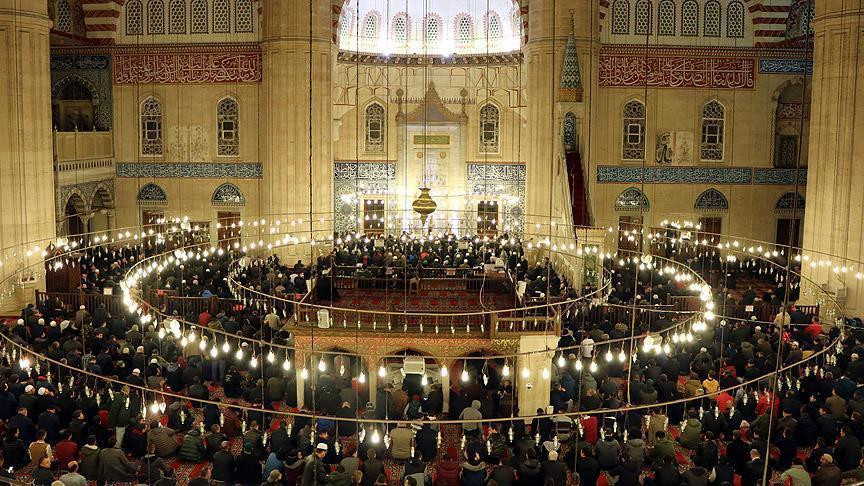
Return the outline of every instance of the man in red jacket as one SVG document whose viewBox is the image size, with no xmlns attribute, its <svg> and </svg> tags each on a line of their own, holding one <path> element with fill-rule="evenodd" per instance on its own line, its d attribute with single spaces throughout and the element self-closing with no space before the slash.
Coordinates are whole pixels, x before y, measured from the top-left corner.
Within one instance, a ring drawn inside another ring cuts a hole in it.
<svg viewBox="0 0 864 486">
<path fill-rule="evenodd" d="M 61 435 L 61 441 L 56 444 L 54 448 L 54 453 L 59 469 L 63 470 L 68 469 L 68 464 L 73 461 L 77 461 L 79 457 L 79 449 L 77 443 L 72 440 L 73 433 L 68 430 L 64 430 Z"/>
</svg>

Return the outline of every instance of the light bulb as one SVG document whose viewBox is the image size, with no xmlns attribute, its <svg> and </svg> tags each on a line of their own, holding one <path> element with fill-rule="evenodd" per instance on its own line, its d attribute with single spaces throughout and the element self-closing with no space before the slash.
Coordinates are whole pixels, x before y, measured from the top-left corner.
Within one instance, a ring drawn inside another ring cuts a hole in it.
<svg viewBox="0 0 864 486">
<path fill-rule="evenodd" d="M 291 367 L 291 363 L 289 359 L 286 358 L 282 366 L 285 371 L 289 371 Z"/>
<path fill-rule="evenodd" d="M 155 414 L 159 412 L 159 405 L 158 403 L 154 401 L 151 405 L 150 408 L 151 413 Z"/>
<path fill-rule="evenodd" d="M 428 379 L 426 375 L 424 374 L 421 379 L 421 385 L 425 387 L 426 386 L 428 385 Z"/>
<path fill-rule="evenodd" d="M 559 368 L 563 368 L 565 366 L 566 362 L 562 352 L 559 356 L 557 362 Z"/>
<path fill-rule="evenodd" d="M 589 370 L 592 374 L 593 373 L 597 371 L 597 366 L 596 362 L 592 361 L 589 366 Z"/>
<path fill-rule="evenodd" d="M 214 358 L 217 357 L 218 353 L 218 351 L 216 347 L 214 346 L 210 351 L 210 356 Z"/>
<path fill-rule="evenodd" d="M 197 338 L 196 334 L 194 331 L 190 331 L 188 338 L 189 342 L 195 342 L 195 341 Z"/>
<path fill-rule="evenodd" d="M 222 346 L 222 350 L 223 352 L 228 353 L 230 350 L 230 345 L 227 340 L 226 340 Z"/>
<path fill-rule="evenodd" d="M 184 336 L 181 340 L 180 342 L 181 346 L 185 348 L 187 346 L 188 342 L 187 338 Z"/>
<path fill-rule="evenodd" d="M 605 358 L 607 362 L 611 362 L 614 358 L 613 353 L 610 351 L 612 350 L 608 350 L 605 355 Z"/>
<path fill-rule="evenodd" d="M 275 359 L 275 355 L 271 349 L 268 353 L 267 358 L 266 358 L 269 363 L 274 363 Z"/>
<path fill-rule="evenodd" d="M 505 364 L 503 367 L 502 372 L 502 376 L 505 377 L 505 378 L 510 376 L 510 368 L 508 364 Z"/>
<path fill-rule="evenodd" d="M 583 364 L 581 359 L 578 359 L 575 364 L 575 368 L 577 371 L 581 371 L 583 368 Z"/>
<path fill-rule="evenodd" d="M 530 377 L 530 371 L 527 367 L 523 367 L 521 373 L 522 377 L 526 379 Z"/>
<path fill-rule="evenodd" d="M 384 378 L 386 375 L 386 368 L 382 365 L 380 365 L 378 371 L 378 376 L 382 378 Z"/>
<path fill-rule="evenodd" d="M 322 372 L 326 371 L 326 364 L 322 357 L 321 361 L 320 359 L 318 365 L 318 367 L 319 371 Z"/>
<path fill-rule="evenodd" d="M 548 379 L 549 377 L 549 369 L 544 367 L 542 371 L 542 375 L 543 379 Z"/>
<path fill-rule="evenodd" d="M 366 382 L 366 377 L 365 373 L 361 371 L 361 372 L 358 377 L 358 382 L 362 384 Z"/>
<path fill-rule="evenodd" d="M 370 438 L 373 444 L 377 444 L 380 443 L 380 435 L 377 429 L 375 429 L 372 434 Z"/>
<path fill-rule="evenodd" d="M 448 376 L 448 370 L 445 364 L 441 368 L 440 373 L 442 377 L 444 377 Z"/>
<path fill-rule="evenodd" d="M 627 358 L 625 351 L 622 348 L 619 354 L 618 359 L 621 363 L 625 362 Z"/>
<path fill-rule="evenodd" d="M 469 379 L 469 374 L 464 368 L 461 374 L 461 381 L 463 382 L 467 382 Z"/>
<path fill-rule="evenodd" d="M 250 363 L 250 365 L 252 368 L 256 368 L 258 363 L 258 361 L 257 356 L 252 356 Z"/>
<path fill-rule="evenodd" d="M 235 355 L 235 358 L 239 361 L 243 359 L 243 353 L 242 348 L 238 348 L 238 349 Z"/>
<path fill-rule="evenodd" d="M 303 368 L 301 371 L 301 378 L 305 380 L 306 379 L 308 378 L 308 372 L 306 368 Z"/>
<path fill-rule="evenodd" d="M 199 342 L 199 350 L 204 351 L 206 347 L 206 341 L 203 340 Z"/>
</svg>

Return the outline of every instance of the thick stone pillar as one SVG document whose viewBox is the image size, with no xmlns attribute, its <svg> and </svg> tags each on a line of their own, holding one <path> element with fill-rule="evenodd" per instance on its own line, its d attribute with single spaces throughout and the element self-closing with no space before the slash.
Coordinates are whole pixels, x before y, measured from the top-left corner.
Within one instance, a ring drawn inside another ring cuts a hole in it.
<svg viewBox="0 0 864 486">
<path fill-rule="evenodd" d="M 805 220 L 804 225 L 804 248 L 839 256 L 833 259 L 833 265 L 819 264 L 830 257 L 810 253 L 810 259 L 801 263 L 806 276 L 831 291 L 846 292 L 846 310 L 852 315 L 859 315 L 864 306 L 864 284 L 855 278 L 855 272 L 864 272 L 864 266 L 841 260 L 847 258 L 864 262 L 864 193 L 860 190 L 864 182 L 864 147 L 855 137 L 864 131 L 864 40 L 860 28 L 864 4 L 863 0 L 820 0 L 814 3 L 816 11 L 812 24 L 814 32 L 814 69 L 812 79 L 812 97 Z M 854 271 L 835 272 L 833 266 L 855 265 Z M 816 261 L 816 267 L 811 267 L 811 261 Z"/>
<path fill-rule="evenodd" d="M 558 174 L 556 168 L 557 160 L 562 154 L 561 125 L 564 113 L 559 113 L 558 104 L 563 61 L 568 34 L 574 34 L 584 84 L 583 103 L 587 105 L 592 91 L 594 64 L 598 47 L 599 16 L 597 3 L 589 0 L 532 0 L 529 4 L 528 27 L 528 41 L 523 49 L 525 68 L 527 75 L 526 87 L 528 134 L 527 189 L 526 211 L 528 215 L 540 215 L 541 221 L 546 221 L 551 211 L 557 213 L 564 209 L 569 210 L 569 205 L 563 208 L 553 200 L 559 183 L 567 184 L 566 173 Z M 536 220 L 529 217 L 525 222 L 533 225 Z M 587 164 L 587 154 L 583 153 L 583 164 Z M 586 140 L 582 133 L 578 139 Z M 583 130 L 589 124 L 581 124 Z"/>
<path fill-rule="evenodd" d="M 514 383 L 519 387 L 516 393 L 520 416 L 534 415 L 539 408 L 545 410 L 550 401 L 552 364 L 553 352 L 546 351 L 557 346 L 557 336 L 532 335 L 520 337 L 519 352 L 532 354 L 520 354 L 516 360 L 516 368 L 511 371 L 511 376 L 515 377 Z M 530 372 L 527 378 L 523 376 L 522 371 L 526 367 Z M 548 376 L 543 376 L 544 368 L 548 372 Z"/>
<path fill-rule="evenodd" d="M 263 77 L 260 100 L 261 157 L 264 169 L 262 214 L 281 215 L 288 213 L 302 213 L 306 233 L 310 228 L 309 212 L 324 214 L 328 221 L 332 206 L 332 150 L 331 146 L 332 114 L 332 76 L 336 50 L 332 38 L 330 2 L 302 0 L 263 0 L 263 28 L 261 47 L 263 55 Z M 319 215 L 314 218 L 316 237 L 327 234 L 327 227 L 322 227 Z"/>
<path fill-rule="evenodd" d="M 0 76 L 0 142 L 0 248 L 8 249 L 55 236 L 54 187 L 52 146 L 49 56 L 49 32 L 51 22 L 47 14 L 47 2 L 24 0 L 0 0 L 0 62 L 4 66 Z M 3 261 L 0 278 L 5 278 L 17 268 L 42 261 L 41 250 L 48 242 L 40 241 L 38 251 L 30 244 L 31 253 L 17 251 L 17 256 Z M 0 304 L 1 311 L 14 310 L 33 299 L 32 286 L 17 289 L 14 298 L 4 298 Z M 35 267 L 38 275 L 42 275 L 41 266 Z M 0 294 L 10 289 L 3 287 Z"/>
</svg>

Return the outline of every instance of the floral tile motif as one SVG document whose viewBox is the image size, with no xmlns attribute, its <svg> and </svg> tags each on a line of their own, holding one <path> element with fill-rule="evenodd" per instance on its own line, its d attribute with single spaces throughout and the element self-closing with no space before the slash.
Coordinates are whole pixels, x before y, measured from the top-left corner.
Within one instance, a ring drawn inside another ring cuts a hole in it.
<svg viewBox="0 0 864 486">
<path fill-rule="evenodd" d="M 127 162 L 115 163 L 117 177 L 141 177 L 164 178 L 232 178 L 249 179 L 260 178 L 264 175 L 261 163 L 202 163 L 180 162 L 176 163 L 146 162 L 131 163 Z"/>
</svg>

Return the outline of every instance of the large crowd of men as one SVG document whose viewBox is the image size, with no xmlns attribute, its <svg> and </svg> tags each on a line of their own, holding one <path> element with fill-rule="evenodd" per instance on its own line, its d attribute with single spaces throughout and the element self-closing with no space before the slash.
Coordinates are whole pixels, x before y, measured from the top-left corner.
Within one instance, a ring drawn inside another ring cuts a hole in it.
<svg viewBox="0 0 864 486">
<path fill-rule="evenodd" d="M 104 308 L 68 310 L 56 299 L 30 305 L 1 329 L 8 340 L 52 361 L 39 361 L 9 347 L 0 368 L 0 429 L 3 478 L 26 477 L 38 484 L 80 485 L 93 480 L 101 483 L 196 484 L 472 485 L 597 484 L 601 477 L 618 485 L 754 485 L 758 484 L 837 485 L 846 478 L 864 480 L 861 442 L 864 438 L 864 333 L 822 322 L 791 306 L 773 321 L 718 320 L 689 340 L 673 342 L 668 350 L 604 343 L 673 326 L 672 314 L 640 312 L 632 319 L 618 319 L 612 313 L 567 312 L 557 354 L 550 366 L 552 384 L 548 408 L 535 411 L 544 417 L 527 423 L 520 418 L 518 377 L 505 375 L 505 360 L 480 357 L 463 362 L 469 379 L 452 379 L 447 395 L 439 380 L 425 381 L 418 375 L 389 374 L 375 391 L 357 379 L 362 365 L 352 356 L 323 356 L 327 366 L 305 382 L 300 409 L 295 367 L 284 366 L 294 355 L 278 346 L 293 344 L 290 321 L 275 313 L 259 313 L 253 308 L 226 314 L 176 315 L 199 325 L 195 344 L 126 315 L 112 315 Z M 668 278 L 627 265 L 614 270 L 610 301 L 642 305 L 685 291 Z M 284 265 L 273 257 L 246 265 L 246 281 L 266 291 L 294 292 L 312 275 L 329 267 L 324 259 L 314 268 Z M 160 277 L 188 295 L 221 294 L 229 257 L 186 265 Z M 82 259 L 82 287 L 117 284 L 125 268 L 146 252 L 127 248 L 95 251 Z M 337 249 L 330 261 L 343 260 L 389 258 L 390 250 L 372 247 Z M 440 259 L 455 249 L 440 253 L 393 250 L 393 258 Z M 477 263 L 503 258 L 510 269 L 511 254 L 500 249 L 478 257 Z M 771 373 L 820 352 L 811 364 Z M 436 425 L 437 418 L 463 419 L 463 425 Z M 528 268 L 519 255 L 513 268 Z M 299 417 L 277 413 L 297 409 Z M 226 345 L 230 352 L 211 352 Z M 261 357 L 254 367 L 248 357 Z M 841 346 L 828 349 L 839 338 Z"/>
</svg>

